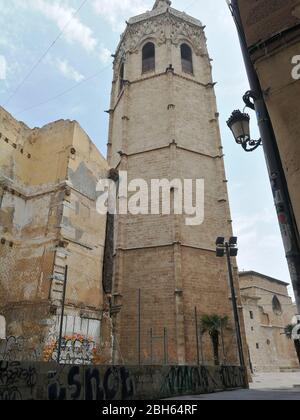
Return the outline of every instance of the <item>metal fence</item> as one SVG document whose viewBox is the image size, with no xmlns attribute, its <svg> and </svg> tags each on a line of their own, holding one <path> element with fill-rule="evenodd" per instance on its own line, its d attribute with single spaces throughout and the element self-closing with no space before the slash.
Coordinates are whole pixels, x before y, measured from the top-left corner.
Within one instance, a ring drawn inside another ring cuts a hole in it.
<svg viewBox="0 0 300 420">
<path fill-rule="evenodd" d="M 136 301 L 136 312 L 132 314 L 132 309 L 125 306 L 133 304 L 125 302 L 121 310 L 128 311 L 132 323 L 120 334 L 114 334 L 113 351 L 113 364 L 120 364 L 125 363 L 128 365 L 164 365 L 177 364 L 177 349 L 173 350 L 177 347 L 176 326 L 170 324 L 170 320 L 164 322 L 163 315 L 159 322 L 152 325 L 149 319 L 148 313 L 145 309 L 144 295 L 142 290 L 138 290 Z M 185 320 L 185 338 L 186 364 L 198 366 L 203 365 L 212 366 L 218 363 L 223 366 L 239 365 L 239 359 L 236 334 L 233 321 L 229 321 L 227 325 L 221 326 L 218 333 L 218 346 L 217 355 L 215 354 L 216 348 L 213 342 L 213 338 L 208 331 L 203 332 L 202 321 L 203 313 L 195 307 L 193 313 L 188 315 Z M 120 342 L 117 340 L 120 336 Z M 117 316 L 122 316 L 122 313 Z"/>
</svg>

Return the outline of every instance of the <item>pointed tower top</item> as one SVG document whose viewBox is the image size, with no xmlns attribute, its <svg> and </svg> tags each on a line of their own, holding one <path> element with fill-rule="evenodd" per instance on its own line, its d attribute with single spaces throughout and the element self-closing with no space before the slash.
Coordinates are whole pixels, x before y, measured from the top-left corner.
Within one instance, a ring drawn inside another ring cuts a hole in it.
<svg viewBox="0 0 300 420">
<path fill-rule="evenodd" d="M 156 0 L 154 5 L 153 10 L 159 8 L 157 9 L 162 8 L 163 8 L 171 6 L 172 2 L 169 0 Z"/>
</svg>

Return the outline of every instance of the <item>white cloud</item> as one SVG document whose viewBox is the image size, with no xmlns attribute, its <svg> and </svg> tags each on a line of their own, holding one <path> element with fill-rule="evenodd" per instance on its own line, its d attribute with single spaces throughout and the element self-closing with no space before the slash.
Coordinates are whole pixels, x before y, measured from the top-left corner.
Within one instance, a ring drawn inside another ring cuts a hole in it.
<svg viewBox="0 0 300 420">
<path fill-rule="evenodd" d="M 66 4 L 62 4 L 57 1 L 53 3 L 46 0 L 31 0 L 30 5 L 33 9 L 38 11 L 44 15 L 48 19 L 54 22 L 61 31 L 64 31 L 63 37 L 70 43 L 79 45 L 84 48 L 87 52 L 91 53 L 92 52 L 97 54 L 103 63 L 108 63 L 111 56 L 111 52 L 101 44 L 100 46 L 91 28 L 80 21 L 79 16 L 75 15 L 76 9 L 70 7 Z"/>
<path fill-rule="evenodd" d="M 112 55 L 111 51 L 107 49 L 107 48 L 102 45 L 100 47 L 100 52 L 99 56 L 102 63 L 106 64 L 110 62 L 112 60 L 111 55 Z"/>
<path fill-rule="evenodd" d="M 93 37 L 93 32 L 88 26 L 84 24 L 79 20 L 78 16 L 74 16 L 75 9 L 58 3 L 58 2 L 53 3 L 45 0 L 35 0 L 31 2 L 31 6 L 35 9 L 41 12 L 44 16 L 53 21 L 54 21 L 60 30 L 63 30 L 68 23 L 68 25 L 64 32 L 64 36 L 68 42 L 75 43 L 80 45 L 89 52 L 94 51 L 97 45 L 97 40 Z"/>
<path fill-rule="evenodd" d="M 154 4 L 154 1 L 136 0 L 94 0 L 93 6 L 97 14 L 101 16 L 104 19 L 111 25 L 113 30 L 117 32 L 122 31 L 124 27 L 124 21 L 130 17 L 145 12 L 148 7 Z"/>
<path fill-rule="evenodd" d="M 0 80 L 6 80 L 7 66 L 6 58 L 2 55 L 0 55 Z"/>
<path fill-rule="evenodd" d="M 62 60 L 58 59 L 57 62 L 57 66 L 59 70 L 63 75 L 69 79 L 76 81 L 77 83 L 82 81 L 86 78 L 75 69 L 71 66 L 67 60 Z"/>
</svg>

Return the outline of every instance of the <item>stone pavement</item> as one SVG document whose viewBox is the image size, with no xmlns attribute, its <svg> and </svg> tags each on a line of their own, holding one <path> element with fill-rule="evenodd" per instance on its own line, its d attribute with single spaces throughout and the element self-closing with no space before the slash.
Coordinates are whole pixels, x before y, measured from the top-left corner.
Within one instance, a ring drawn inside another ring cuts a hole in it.
<svg viewBox="0 0 300 420">
<path fill-rule="evenodd" d="M 265 373 L 255 374 L 253 377 L 253 383 L 250 385 L 251 389 L 257 390 L 258 389 L 290 389 L 294 387 L 294 385 L 300 385 L 300 369 L 298 372 L 284 373 Z"/>
<path fill-rule="evenodd" d="M 223 392 L 214 394 L 174 398 L 172 399 L 181 401 L 188 400 L 264 400 L 300 400 L 300 371 L 299 372 L 287 373 L 256 374 L 253 378 L 253 382 L 250 386 L 250 390 L 242 390 Z M 294 388 L 295 385 L 299 385 L 299 387 Z"/>
<path fill-rule="evenodd" d="M 300 390 L 236 390 L 238 391 L 227 392 L 223 392 L 214 394 L 195 396 L 191 396 L 176 398 L 172 399 L 177 401 L 192 400 L 204 401 L 215 400 L 221 401 L 224 400 L 265 400 L 269 401 L 296 400 L 300 400 Z"/>
</svg>

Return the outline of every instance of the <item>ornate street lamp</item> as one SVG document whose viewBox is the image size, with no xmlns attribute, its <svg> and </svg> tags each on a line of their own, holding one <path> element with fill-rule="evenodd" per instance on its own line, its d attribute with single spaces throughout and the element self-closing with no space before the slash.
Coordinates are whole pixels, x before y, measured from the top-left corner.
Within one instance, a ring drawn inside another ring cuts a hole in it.
<svg viewBox="0 0 300 420">
<path fill-rule="evenodd" d="M 239 317 L 237 297 L 234 281 L 233 270 L 231 261 L 231 257 L 237 257 L 238 253 L 238 246 L 237 248 L 238 238 L 236 237 L 232 237 L 226 242 L 224 237 L 218 237 L 216 241 L 216 256 L 219 258 L 223 258 L 226 254 L 227 265 L 228 267 L 229 281 L 231 292 L 233 311 L 234 315 L 235 327 L 240 363 L 241 367 L 245 368 L 245 361 L 244 357 L 242 335 L 241 330 L 241 326 Z"/>
<path fill-rule="evenodd" d="M 251 152 L 255 150 L 262 145 L 261 139 L 257 140 L 252 140 L 250 133 L 250 118 L 249 114 L 241 112 L 240 110 L 235 110 L 227 122 L 227 124 L 234 136 L 235 140 L 237 144 L 241 145 L 246 152 Z"/>
</svg>

